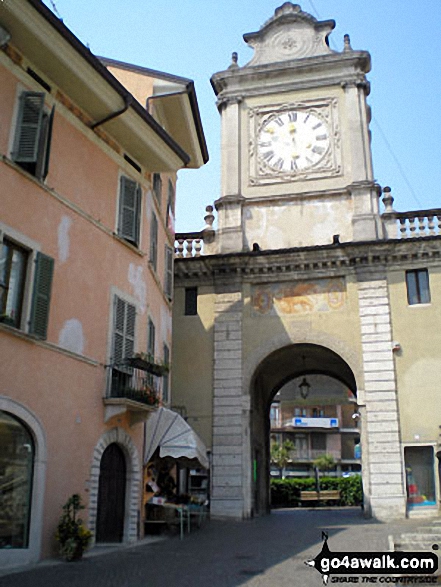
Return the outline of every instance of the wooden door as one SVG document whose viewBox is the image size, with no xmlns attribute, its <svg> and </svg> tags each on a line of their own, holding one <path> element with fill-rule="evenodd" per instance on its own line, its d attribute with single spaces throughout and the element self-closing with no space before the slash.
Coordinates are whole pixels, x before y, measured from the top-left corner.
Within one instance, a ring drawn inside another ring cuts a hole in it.
<svg viewBox="0 0 441 587">
<path fill-rule="evenodd" d="M 126 466 L 124 454 L 120 447 L 115 442 L 106 448 L 102 456 L 100 467 L 100 475 L 99 479 L 96 542 L 119 542 L 123 541 L 124 527 L 125 497 L 126 483 Z"/>
</svg>

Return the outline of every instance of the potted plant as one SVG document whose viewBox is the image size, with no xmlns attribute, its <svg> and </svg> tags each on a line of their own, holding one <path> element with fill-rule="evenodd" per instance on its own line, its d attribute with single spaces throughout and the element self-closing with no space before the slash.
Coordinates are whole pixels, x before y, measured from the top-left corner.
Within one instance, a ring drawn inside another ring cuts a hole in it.
<svg viewBox="0 0 441 587">
<path fill-rule="evenodd" d="M 79 511 L 85 507 L 81 502 L 81 498 L 79 494 L 73 494 L 63 506 L 63 513 L 57 526 L 56 539 L 59 544 L 60 553 L 68 561 L 80 560 L 84 552 L 90 544 L 92 534 L 83 523 L 82 519 L 78 517 Z"/>
</svg>

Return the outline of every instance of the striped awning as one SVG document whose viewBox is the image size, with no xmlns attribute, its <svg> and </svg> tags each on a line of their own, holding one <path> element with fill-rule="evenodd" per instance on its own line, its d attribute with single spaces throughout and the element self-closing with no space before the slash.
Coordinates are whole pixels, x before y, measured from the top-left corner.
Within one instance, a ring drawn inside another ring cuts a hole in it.
<svg viewBox="0 0 441 587">
<path fill-rule="evenodd" d="M 202 441 L 188 423 L 177 413 L 167 408 L 161 407 L 149 416 L 146 423 L 146 432 L 144 456 L 144 464 L 148 463 L 156 449 L 159 447 L 161 458 L 170 457 L 195 463 L 196 460 L 202 467 L 207 469 L 209 465 L 206 448 Z"/>
</svg>

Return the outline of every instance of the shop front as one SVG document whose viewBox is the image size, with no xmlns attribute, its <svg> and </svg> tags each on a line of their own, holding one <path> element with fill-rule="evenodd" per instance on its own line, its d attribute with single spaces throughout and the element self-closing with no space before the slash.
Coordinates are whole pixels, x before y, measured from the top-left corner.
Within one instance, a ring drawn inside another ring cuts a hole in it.
<svg viewBox="0 0 441 587">
<path fill-rule="evenodd" d="M 181 537 L 194 526 L 194 521 L 199 525 L 208 512 L 209 500 L 208 474 L 209 462 L 204 444 L 182 416 L 172 410 L 162 407 L 149 416 L 146 425 L 143 480 L 143 521 L 145 534 L 157 533 L 174 526 L 178 528 Z"/>
</svg>

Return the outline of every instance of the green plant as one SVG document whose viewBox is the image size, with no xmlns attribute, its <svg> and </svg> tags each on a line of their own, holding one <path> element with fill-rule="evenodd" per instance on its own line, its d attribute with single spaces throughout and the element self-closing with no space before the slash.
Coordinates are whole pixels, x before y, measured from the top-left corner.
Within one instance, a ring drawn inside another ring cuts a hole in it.
<svg viewBox="0 0 441 587">
<path fill-rule="evenodd" d="M 89 545 L 92 537 L 92 534 L 83 523 L 82 519 L 78 517 L 79 511 L 85 507 L 81 502 L 81 498 L 79 494 L 73 494 L 63 506 L 63 513 L 58 524 L 56 534 L 56 539 L 59 543 L 60 553 L 69 561 L 81 559 L 83 553 Z"/>
<path fill-rule="evenodd" d="M 273 507 L 298 507 L 300 500 L 300 491 L 315 490 L 315 480 L 312 476 L 307 478 L 271 479 L 270 483 L 271 491 L 271 503 Z M 320 483 L 321 490 L 340 490 L 341 498 L 340 505 L 345 506 L 357 506 L 362 504 L 363 497 L 361 475 L 355 475 L 347 478 L 327 477 L 321 478 Z"/>
<path fill-rule="evenodd" d="M 286 440 L 280 444 L 275 442 L 271 445 L 270 454 L 271 463 L 280 468 L 283 469 L 287 466 L 292 458 L 292 454 L 295 450 L 295 446 L 292 441 Z"/>
<path fill-rule="evenodd" d="M 332 470 L 335 466 L 335 460 L 333 456 L 329 454 L 325 454 L 318 456 L 313 462 L 313 466 L 320 470 L 321 471 L 328 471 Z"/>
</svg>

